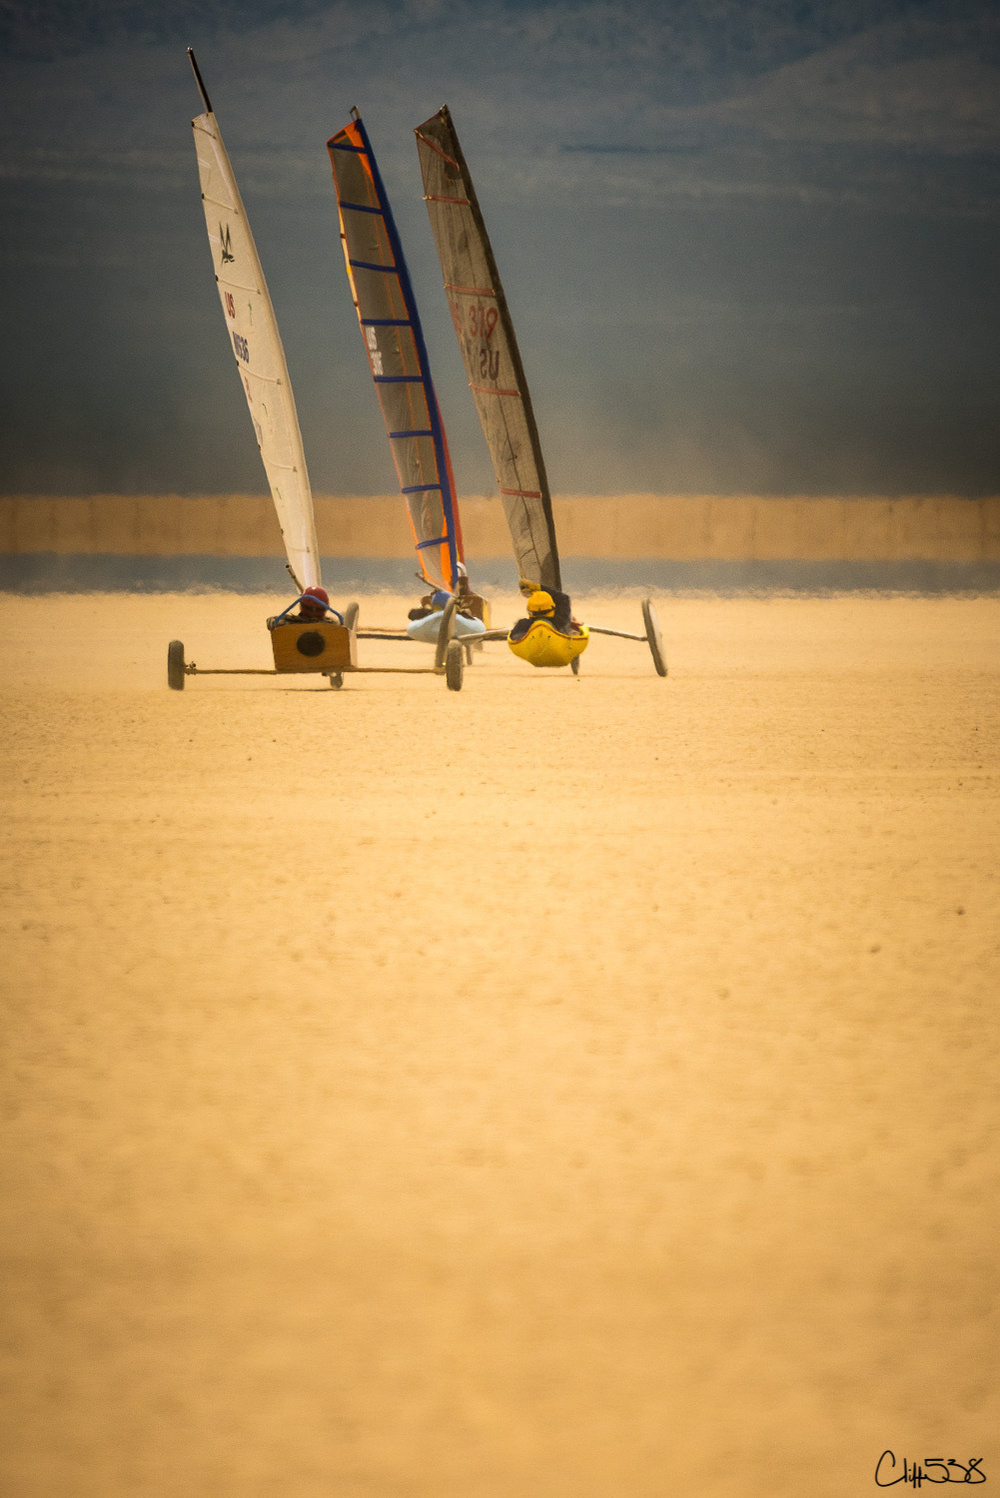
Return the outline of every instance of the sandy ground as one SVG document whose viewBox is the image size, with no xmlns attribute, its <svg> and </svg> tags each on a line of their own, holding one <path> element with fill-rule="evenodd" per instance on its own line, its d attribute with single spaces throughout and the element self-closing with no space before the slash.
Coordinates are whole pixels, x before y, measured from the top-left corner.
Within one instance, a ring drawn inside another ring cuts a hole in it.
<svg viewBox="0 0 1000 1498">
<path fill-rule="evenodd" d="M 642 647 L 595 640 L 580 679 L 532 671 L 495 645 L 454 695 L 436 677 L 354 677 L 339 694 L 303 681 L 207 678 L 165 690 L 165 642 L 177 635 L 200 664 L 267 664 L 266 599 L 176 596 L 4 600 L 6 1067 L 3 1175 L 5 1433 L 0 1491 L 15 1498 L 634 1498 L 873 1494 L 877 1456 L 976 1458 L 998 1483 L 996 1065 L 1000 603 L 962 600 L 663 601 L 671 678 L 658 681 Z M 636 625 L 634 601 L 588 604 L 592 621 Z M 363 646 L 370 661 L 427 659 L 424 648 Z M 387 598 L 365 600 L 362 622 L 396 622 L 400 610 Z"/>
</svg>

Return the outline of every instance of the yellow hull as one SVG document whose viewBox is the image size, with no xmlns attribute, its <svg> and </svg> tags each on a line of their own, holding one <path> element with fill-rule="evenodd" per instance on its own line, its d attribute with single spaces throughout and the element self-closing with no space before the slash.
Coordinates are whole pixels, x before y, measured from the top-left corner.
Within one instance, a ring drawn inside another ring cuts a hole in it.
<svg viewBox="0 0 1000 1498">
<path fill-rule="evenodd" d="M 587 648 L 589 641 L 589 632 L 586 626 L 581 626 L 580 631 L 570 637 L 554 629 L 548 620 L 541 619 L 534 622 L 524 637 L 516 641 L 508 639 L 507 643 L 512 653 L 536 667 L 566 667 Z"/>
</svg>

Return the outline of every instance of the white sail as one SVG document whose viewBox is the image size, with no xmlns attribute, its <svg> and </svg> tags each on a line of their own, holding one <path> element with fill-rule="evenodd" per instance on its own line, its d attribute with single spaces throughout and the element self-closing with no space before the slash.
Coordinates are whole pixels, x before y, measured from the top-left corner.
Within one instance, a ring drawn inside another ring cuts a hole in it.
<svg viewBox="0 0 1000 1498">
<path fill-rule="evenodd" d="M 209 111 L 192 120 L 205 217 L 218 288 L 234 357 L 240 374 L 283 537 L 289 564 L 295 580 L 304 587 L 321 583 L 313 503 L 295 405 L 276 319 L 246 214 L 214 113 Z"/>
</svg>

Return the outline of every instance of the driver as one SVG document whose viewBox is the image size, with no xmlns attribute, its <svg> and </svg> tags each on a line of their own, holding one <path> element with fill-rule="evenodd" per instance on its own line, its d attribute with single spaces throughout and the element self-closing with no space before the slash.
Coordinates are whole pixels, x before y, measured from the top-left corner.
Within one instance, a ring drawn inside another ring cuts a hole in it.
<svg viewBox="0 0 1000 1498">
<path fill-rule="evenodd" d="M 320 586 L 314 585 L 305 589 L 300 600 L 298 613 L 287 616 L 290 622 L 318 622 L 325 619 L 329 602 L 329 596 L 326 590 Z"/>
<path fill-rule="evenodd" d="M 405 631 L 409 637 L 423 642 L 436 644 L 444 610 L 453 595 L 440 589 L 421 600 L 421 606 L 409 611 L 409 623 Z M 454 637 L 459 638 L 474 636 L 485 632 L 485 625 L 460 603 L 453 614 Z"/>
<path fill-rule="evenodd" d="M 518 639 L 523 638 L 532 623 L 539 619 L 545 619 L 560 633 L 569 636 L 579 633 L 579 624 L 573 619 L 571 601 L 568 594 L 553 588 L 543 588 L 523 578 L 520 583 L 520 592 L 526 597 L 529 617 L 518 621 L 510 632 L 511 638 Z"/>
</svg>

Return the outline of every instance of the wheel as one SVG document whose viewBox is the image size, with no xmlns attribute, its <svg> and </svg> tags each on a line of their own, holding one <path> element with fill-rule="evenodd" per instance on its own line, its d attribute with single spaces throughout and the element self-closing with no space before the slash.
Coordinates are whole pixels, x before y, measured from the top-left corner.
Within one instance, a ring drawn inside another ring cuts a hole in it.
<svg viewBox="0 0 1000 1498">
<path fill-rule="evenodd" d="M 167 670 L 168 688 L 175 690 L 183 690 L 185 685 L 185 670 L 184 647 L 183 642 L 176 640 L 169 642 L 168 649 Z"/>
<path fill-rule="evenodd" d="M 656 671 L 660 677 L 667 677 L 668 670 L 663 642 L 655 609 L 651 599 L 647 598 L 642 600 L 641 606 L 646 635 Z"/>
<path fill-rule="evenodd" d="M 447 687 L 454 692 L 462 689 L 464 673 L 464 648 L 459 640 L 451 640 L 448 645 L 445 661 L 445 672 Z"/>
<path fill-rule="evenodd" d="M 574 676 L 578 676 L 580 671 L 580 657 L 578 656 L 572 659 L 571 664 L 571 670 Z"/>
<path fill-rule="evenodd" d="M 454 631 L 454 616 L 458 602 L 457 597 L 451 596 L 444 608 L 435 653 L 435 669 L 440 670 L 445 664 L 449 643 L 452 639 Z"/>
<path fill-rule="evenodd" d="M 360 606 L 355 600 L 347 604 L 344 610 L 344 622 L 346 627 L 351 630 L 356 630 L 360 611 Z"/>
<path fill-rule="evenodd" d="M 331 689 L 340 690 L 343 686 L 343 674 L 339 672 L 335 673 L 331 673 L 328 678 Z"/>
</svg>

